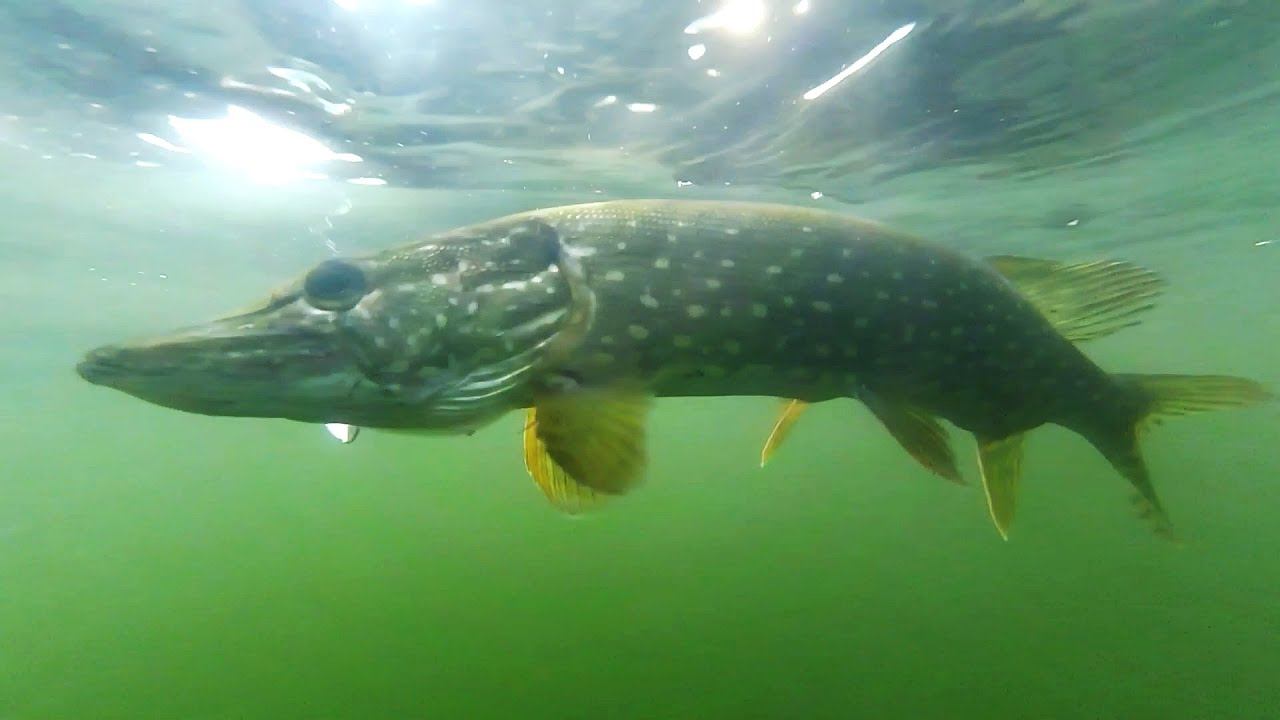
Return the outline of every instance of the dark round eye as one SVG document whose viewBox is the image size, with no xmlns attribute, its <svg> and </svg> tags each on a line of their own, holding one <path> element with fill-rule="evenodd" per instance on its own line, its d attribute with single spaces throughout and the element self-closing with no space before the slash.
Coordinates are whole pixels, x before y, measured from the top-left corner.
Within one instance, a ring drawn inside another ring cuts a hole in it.
<svg viewBox="0 0 1280 720">
<path fill-rule="evenodd" d="M 308 303 L 319 309 L 333 311 L 344 311 L 354 306 L 367 293 L 367 283 L 363 270 L 348 262 L 334 259 L 325 261 L 316 267 L 306 276 L 303 287 Z"/>
</svg>

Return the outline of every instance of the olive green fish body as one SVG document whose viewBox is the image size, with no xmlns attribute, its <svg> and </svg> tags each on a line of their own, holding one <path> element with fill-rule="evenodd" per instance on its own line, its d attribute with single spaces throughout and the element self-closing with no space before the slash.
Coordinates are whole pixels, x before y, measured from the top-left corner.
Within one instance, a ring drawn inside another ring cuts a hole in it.
<svg viewBox="0 0 1280 720">
<path fill-rule="evenodd" d="M 923 408 L 969 430 L 997 437 L 1086 411 L 1090 398 L 1105 403 L 1112 385 L 1108 377 L 1056 330 L 1008 281 L 984 263 L 876 225 L 830 213 L 781 206 L 690 202 L 610 202 L 551 210 L 538 214 L 580 258 L 598 303 L 593 324 L 578 350 L 559 369 L 594 385 L 636 379 L 660 396 L 766 395 L 815 401 L 870 392 Z"/>
</svg>

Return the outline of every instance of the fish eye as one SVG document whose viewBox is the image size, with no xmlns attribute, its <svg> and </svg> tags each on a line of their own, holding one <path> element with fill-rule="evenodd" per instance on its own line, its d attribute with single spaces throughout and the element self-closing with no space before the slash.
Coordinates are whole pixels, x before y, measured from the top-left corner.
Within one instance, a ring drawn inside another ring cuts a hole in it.
<svg viewBox="0 0 1280 720">
<path fill-rule="evenodd" d="M 344 311 L 354 307 L 367 292 L 367 282 L 362 269 L 346 261 L 331 259 L 320 264 L 309 272 L 304 281 L 303 288 L 307 302 L 318 309 L 330 311 Z"/>
</svg>

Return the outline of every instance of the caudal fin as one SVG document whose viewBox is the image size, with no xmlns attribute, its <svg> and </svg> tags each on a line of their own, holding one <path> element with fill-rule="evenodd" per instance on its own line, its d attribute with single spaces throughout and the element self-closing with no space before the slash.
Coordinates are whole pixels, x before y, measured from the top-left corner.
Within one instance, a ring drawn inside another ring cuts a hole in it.
<svg viewBox="0 0 1280 720">
<path fill-rule="evenodd" d="M 1158 422 L 1165 417 L 1178 416 L 1207 411 L 1247 406 L 1273 399 L 1273 395 L 1258 383 L 1247 379 L 1229 376 L 1205 375 L 1158 375 L 1121 374 L 1112 376 L 1119 382 L 1137 388 L 1149 399 L 1150 406 L 1142 420 Z"/>
<path fill-rule="evenodd" d="M 1082 433 L 1134 487 L 1137 495 L 1134 501 L 1140 516 L 1152 523 L 1157 533 L 1172 538 L 1172 526 L 1153 486 L 1139 447 L 1140 436 L 1145 430 L 1166 418 L 1214 410 L 1247 406 L 1271 399 L 1272 395 L 1258 383 L 1246 379 L 1226 376 L 1118 374 L 1113 376 L 1128 411 L 1096 426 L 1094 431 Z"/>
</svg>

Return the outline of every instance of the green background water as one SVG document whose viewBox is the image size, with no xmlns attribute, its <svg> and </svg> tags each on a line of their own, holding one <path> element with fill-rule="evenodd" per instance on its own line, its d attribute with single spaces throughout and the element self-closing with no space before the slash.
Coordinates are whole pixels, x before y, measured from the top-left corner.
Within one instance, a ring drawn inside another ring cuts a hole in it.
<svg viewBox="0 0 1280 720">
<path fill-rule="evenodd" d="M 79 381 L 71 370 L 80 352 L 95 345 L 194 321 L 240 305 L 324 255 L 323 247 L 287 242 L 349 196 L 341 250 L 356 251 L 532 206 L 589 199 L 574 191 L 485 194 L 383 189 L 262 190 L 198 175 L 148 177 L 77 161 L 46 162 L 7 147 L 0 183 L 4 230 L 0 512 L 0 718 L 1122 718 L 1267 718 L 1280 716 L 1280 416 L 1275 406 L 1171 421 L 1145 442 L 1156 483 L 1186 543 L 1175 548 L 1154 538 L 1131 516 L 1124 484 L 1080 438 L 1051 427 L 1032 434 L 1014 538 L 1003 543 L 990 526 L 980 489 L 943 484 L 916 467 L 859 405 L 837 401 L 814 408 L 767 470 L 755 461 L 779 404 L 759 397 L 662 401 L 652 419 L 652 462 L 643 490 L 588 518 L 568 519 L 551 510 L 523 472 L 515 416 L 466 439 L 419 439 L 368 433 L 344 447 L 311 425 L 179 415 Z M 985 176 L 982 168 L 947 168 L 885 182 L 857 211 L 979 254 L 1001 252 L 1061 258 L 1121 257 L 1156 268 L 1171 287 L 1142 326 L 1088 346 L 1091 356 L 1115 371 L 1236 373 L 1280 387 L 1277 299 L 1280 102 L 1272 91 L 1251 103 L 1184 123 L 1133 157 L 1015 181 Z M 797 200 L 771 188 L 703 194 Z M 967 478 L 976 479 L 968 437 L 956 439 Z M 1067 225 L 1083 202 L 1089 221 Z"/>
</svg>

